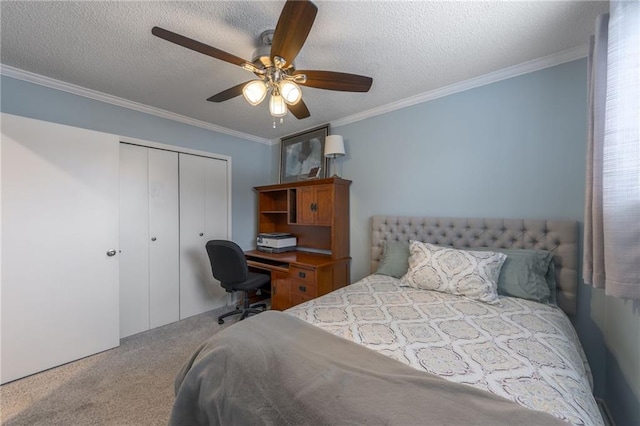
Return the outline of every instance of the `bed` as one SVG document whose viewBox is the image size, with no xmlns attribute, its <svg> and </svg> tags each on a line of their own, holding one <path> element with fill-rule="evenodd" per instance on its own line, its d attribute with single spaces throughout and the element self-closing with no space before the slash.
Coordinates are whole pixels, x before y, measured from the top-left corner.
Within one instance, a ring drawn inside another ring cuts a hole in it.
<svg viewBox="0 0 640 426">
<path fill-rule="evenodd" d="M 570 424 L 603 425 L 592 391 L 590 369 L 568 316 L 576 312 L 578 228 L 575 221 L 441 218 L 375 216 L 371 223 L 371 274 L 356 283 L 284 311 L 263 313 L 218 333 L 193 354 L 176 378 L 176 396 L 171 424 L 522 424 L 533 425 Z M 531 283 L 531 270 L 526 277 L 509 275 L 504 283 L 494 276 L 499 295 L 485 296 L 465 281 L 441 280 L 437 290 L 420 287 L 420 274 L 442 274 L 441 265 L 458 266 L 449 256 L 477 261 L 476 269 L 507 276 L 507 272 L 520 271 L 527 265 L 536 269 L 536 285 L 524 289 L 511 283 Z"/>
</svg>

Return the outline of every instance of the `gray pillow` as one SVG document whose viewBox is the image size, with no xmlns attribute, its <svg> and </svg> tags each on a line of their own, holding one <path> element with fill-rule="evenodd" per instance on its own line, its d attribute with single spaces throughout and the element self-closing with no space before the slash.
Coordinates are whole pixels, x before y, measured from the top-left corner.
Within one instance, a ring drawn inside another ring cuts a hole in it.
<svg viewBox="0 0 640 426">
<path fill-rule="evenodd" d="M 384 251 L 375 274 L 385 275 L 397 278 L 400 278 L 406 274 L 409 266 L 408 261 L 410 253 L 408 242 L 392 241 L 385 241 Z"/>
<path fill-rule="evenodd" d="M 552 255 L 552 259 L 549 264 L 549 268 L 545 277 L 550 290 L 550 297 L 549 304 L 557 305 L 557 301 L 556 288 L 557 290 L 555 262 Z"/>
<path fill-rule="evenodd" d="M 545 250 L 527 249 L 489 248 L 474 248 L 469 250 L 484 251 L 489 250 L 506 254 L 507 258 L 502 268 L 498 282 L 498 293 L 502 295 L 522 298 L 546 304 L 556 304 L 555 291 L 556 287 L 555 274 L 555 266 L 553 258 L 553 253 Z"/>
</svg>

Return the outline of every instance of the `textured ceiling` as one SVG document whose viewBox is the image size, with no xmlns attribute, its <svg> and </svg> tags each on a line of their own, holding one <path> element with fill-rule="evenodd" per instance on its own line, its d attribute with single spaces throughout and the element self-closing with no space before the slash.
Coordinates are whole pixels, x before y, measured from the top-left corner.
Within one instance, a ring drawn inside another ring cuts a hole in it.
<svg viewBox="0 0 640 426">
<path fill-rule="evenodd" d="M 597 14 L 608 11 L 608 3 L 579 1 L 479 2 L 317 1 L 318 13 L 310 34 L 295 62 L 298 69 L 330 70 L 366 75 L 374 79 L 369 93 L 350 93 L 303 88 L 303 98 L 311 113 L 310 119 L 298 120 L 290 115 L 274 130 L 266 102 L 254 108 L 240 97 L 218 104 L 205 101 L 208 97 L 251 78 L 252 74 L 238 67 L 189 50 L 152 36 L 151 27 L 159 26 L 247 59 L 258 45 L 257 38 L 262 31 L 275 27 L 285 1 L 170 1 L 87 1 L 79 2 L 1 1 L 1 59 L 2 64 L 266 139 L 274 139 L 494 71 L 587 44 Z"/>
</svg>

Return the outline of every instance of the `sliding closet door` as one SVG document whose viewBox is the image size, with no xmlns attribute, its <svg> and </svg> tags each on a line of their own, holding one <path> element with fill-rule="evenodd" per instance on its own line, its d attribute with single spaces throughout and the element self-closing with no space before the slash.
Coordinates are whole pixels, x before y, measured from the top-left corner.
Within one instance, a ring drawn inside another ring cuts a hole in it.
<svg viewBox="0 0 640 426">
<path fill-rule="evenodd" d="M 120 149 L 120 189 L 121 193 L 120 210 L 121 269 L 120 274 L 120 337 L 124 337 L 179 320 L 179 282 L 178 153 L 122 143 Z"/>
<path fill-rule="evenodd" d="M 2 232 L 1 379 L 3 383 L 114 347 L 119 345 L 118 308 L 118 185 L 119 142 L 116 136 L 6 114 L 2 114 L 1 165 Z"/>
<path fill-rule="evenodd" d="M 149 329 L 149 234 L 149 212 L 148 157 L 147 148 L 125 144 L 120 144 L 120 296 L 120 337 L 124 337 L 144 331 Z"/>
<path fill-rule="evenodd" d="M 179 320 L 179 210 L 178 153 L 155 149 L 149 149 L 149 228 L 150 232 L 149 259 L 149 276 L 150 284 L 149 295 L 150 313 L 149 317 L 150 329 Z"/>
<path fill-rule="evenodd" d="M 228 180 L 228 162 L 209 158 L 205 162 L 205 233 L 212 239 L 229 239 L 228 218 L 229 207 Z"/>
<path fill-rule="evenodd" d="M 205 247 L 207 241 L 213 239 L 227 239 L 229 234 L 228 229 L 228 198 L 227 161 L 185 154 L 180 154 L 180 315 L 181 319 L 226 305 L 226 292 L 212 276 L 211 269 Z"/>
</svg>

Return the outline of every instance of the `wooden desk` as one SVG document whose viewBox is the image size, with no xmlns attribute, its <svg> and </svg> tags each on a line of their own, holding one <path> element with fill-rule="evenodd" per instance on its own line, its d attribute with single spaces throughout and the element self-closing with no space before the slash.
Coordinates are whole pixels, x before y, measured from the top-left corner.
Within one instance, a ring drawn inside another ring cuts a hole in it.
<svg viewBox="0 0 640 426">
<path fill-rule="evenodd" d="M 271 273 L 271 308 L 277 310 L 283 310 L 325 294 L 349 284 L 350 276 L 350 257 L 339 259 L 333 259 L 328 255 L 299 251 L 280 253 L 270 253 L 254 250 L 245 252 L 249 269 L 268 271 Z"/>
</svg>

